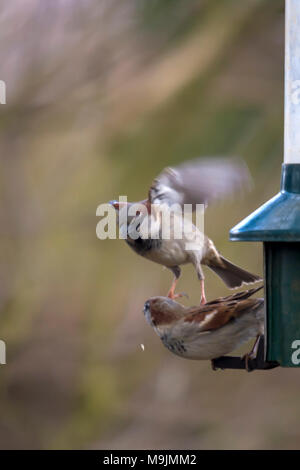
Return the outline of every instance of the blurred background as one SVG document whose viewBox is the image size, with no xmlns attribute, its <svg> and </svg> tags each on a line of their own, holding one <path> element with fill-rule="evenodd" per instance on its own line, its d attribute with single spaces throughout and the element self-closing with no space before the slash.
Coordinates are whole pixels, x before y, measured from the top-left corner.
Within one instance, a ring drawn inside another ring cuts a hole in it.
<svg viewBox="0 0 300 470">
<path fill-rule="evenodd" d="M 0 7 L 0 77 L 7 85 L 7 105 L 0 105 L 0 212 L 1 234 L 0 269 L 0 338 L 7 343 L 7 365 L 0 366 L 0 447 L 4 449 L 105 448 L 234 449 L 299 448 L 300 433 L 299 370 L 284 369 L 249 374 L 241 371 L 212 372 L 209 362 L 187 361 L 169 354 L 142 315 L 143 302 L 152 295 L 165 295 L 173 278 L 170 272 L 133 254 L 122 240 L 99 240 L 96 236 L 96 209 L 99 204 L 126 194 L 130 200 L 143 199 L 153 178 L 162 168 L 197 156 L 238 155 L 246 160 L 254 179 L 254 190 L 210 208 L 206 213 L 205 230 L 226 257 L 252 272 L 262 273 L 262 247 L 258 244 L 228 242 L 228 230 L 278 191 L 282 159 L 283 116 L 284 0 L 114 0 L 56 1 L 14 0 Z M 199 284 L 191 266 L 186 266 L 177 290 L 190 293 L 189 305 L 199 303 Z M 206 270 L 208 298 L 229 294 L 220 279 Z"/>
</svg>

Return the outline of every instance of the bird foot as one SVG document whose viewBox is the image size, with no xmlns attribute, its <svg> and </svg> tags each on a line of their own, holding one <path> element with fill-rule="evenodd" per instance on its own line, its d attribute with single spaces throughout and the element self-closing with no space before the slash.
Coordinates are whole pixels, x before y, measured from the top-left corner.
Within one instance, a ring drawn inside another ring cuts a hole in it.
<svg viewBox="0 0 300 470">
<path fill-rule="evenodd" d="M 253 371 L 249 365 L 249 361 L 254 359 L 256 358 L 256 354 L 255 353 L 251 351 L 250 353 L 246 353 L 242 358 L 244 361 L 245 359 L 245 369 L 249 372 Z"/>
<path fill-rule="evenodd" d="M 255 342 L 250 352 L 245 354 L 242 359 L 246 360 L 245 361 L 245 367 L 248 372 L 252 371 L 251 370 L 249 366 L 249 360 L 252 360 L 256 358 L 257 356 L 258 349 L 260 337 L 260 335 L 257 335 Z"/>
<path fill-rule="evenodd" d="M 173 300 L 177 299 L 178 298 L 184 297 L 189 298 L 188 294 L 184 292 L 176 294 L 171 292 L 169 292 L 167 296 L 169 298 Z"/>
<path fill-rule="evenodd" d="M 207 301 L 206 298 L 205 293 L 204 280 L 203 278 L 200 282 L 201 288 L 201 296 L 200 305 L 205 305 Z"/>
</svg>

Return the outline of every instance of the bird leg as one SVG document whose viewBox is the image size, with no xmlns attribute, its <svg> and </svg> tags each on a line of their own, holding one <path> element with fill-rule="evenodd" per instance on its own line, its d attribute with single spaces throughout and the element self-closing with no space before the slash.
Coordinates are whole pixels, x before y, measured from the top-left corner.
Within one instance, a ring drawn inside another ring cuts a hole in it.
<svg viewBox="0 0 300 470">
<path fill-rule="evenodd" d="M 176 285 L 178 281 L 179 280 L 175 277 L 173 281 L 170 289 L 167 295 L 167 297 L 172 298 L 170 299 L 174 299 L 176 295 L 175 292 Z"/>
<path fill-rule="evenodd" d="M 173 266 L 168 268 L 174 273 L 175 277 L 172 284 L 170 289 L 167 295 L 167 297 L 171 298 L 172 300 L 185 296 L 188 298 L 188 294 L 184 293 L 175 294 L 175 289 L 179 278 L 181 273 L 181 270 L 179 266 Z"/>
<path fill-rule="evenodd" d="M 243 358 L 245 361 L 245 367 L 248 372 L 250 371 L 249 364 L 249 360 L 254 359 L 256 358 L 259 344 L 260 339 L 260 335 L 257 335 L 256 338 L 255 342 L 250 352 L 245 354 L 243 357 Z"/>
<path fill-rule="evenodd" d="M 204 277 L 204 273 L 203 273 L 200 261 L 197 258 L 195 262 L 196 263 L 194 263 L 198 278 L 200 282 L 201 290 L 201 294 L 200 305 L 202 305 L 206 304 L 207 300 L 206 299 L 205 292 Z"/>
<path fill-rule="evenodd" d="M 207 300 L 206 299 L 205 292 L 204 279 L 202 279 L 200 280 L 201 290 L 201 299 L 200 304 L 202 305 L 206 304 Z"/>
<path fill-rule="evenodd" d="M 189 296 L 185 293 L 181 293 L 175 294 L 175 289 L 179 278 L 175 277 L 172 284 L 170 289 L 167 295 L 167 297 L 173 300 L 183 297 L 183 296 L 187 297 Z"/>
</svg>

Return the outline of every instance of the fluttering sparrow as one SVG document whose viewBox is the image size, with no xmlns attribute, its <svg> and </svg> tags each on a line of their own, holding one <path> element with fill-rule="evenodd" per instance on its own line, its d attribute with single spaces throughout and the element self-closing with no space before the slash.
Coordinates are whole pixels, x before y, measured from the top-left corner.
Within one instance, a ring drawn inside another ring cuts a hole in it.
<svg viewBox="0 0 300 470">
<path fill-rule="evenodd" d="M 144 314 L 147 321 L 153 328 L 164 344 L 172 353 L 184 358 L 202 360 L 212 360 L 229 353 L 245 342 L 256 337 L 256 341 L 250 353 L 246 354 L 246 359 L 255 357 L 259 337 L 264 331 L 264 298 L 249 298 L 263 287 L 256 288 L 240 292 L 229 296 L 216 299 L 196 307 L 186 307 L 167 297 L 153 297 L 146 301 L 144 307 Z"/>
<path fill-rule="evenodd" d="M 201 284 L 201 304 L 206 303 L 202 265 L 207 266 L 215 272 L 229 288 L 237 288 L 244 284 L 260 281 L 260 277 L 237 266 L 226 259 L 218 252 L 213 242 L 198 229 L 195 225 L 191 224 L 191 230 L 180 238 L 176 237 L 174 227 L 175 222 L 183 219 L 182 213 L 172 213 L 170 220 L 170 239 L 163 238 L 162 231 L 161 206 L 170 207 L 176 204 L 181 208 L 186 204 L 190 204 L 194 209 L 197 204 L 203 204 L 206 208 L 207 203 L 224 197 L 249 183 L 249 176 L 248 171 L 244 163 L 236 159 L 210 158 L 209 160 L 197 159 L 185 163 L 175 168 L 167 168 L 155 179 L 150 188 L 147 199 L 139 202 L 145 209 L 144 213 L 137 212 L 140 222 L 136 228 L 140 230 L 138 238 L 130 237 L 130 224 L 135 221 L 135 217 L 128 217 L 126 221 L 120 228 L 127 243 L 136 253 L 150 260 L 165 266 L 171 270 L 175 277 L 167 295 L 171 300 L 183 294 L 175 294 L 175 288 L 181 273 L 180 266 L 191 262 L 194 266 Z M 119 214 L 124 210 L 129 212 L 130 207 L 137 203 L 124 203 L 116 201 L 109 201 Z M 151 231 L 150 235 L 143 233 L 143 216 L 151 214 Z M 193 248 L 186 248 L 192 243 Z"/>
</svg>

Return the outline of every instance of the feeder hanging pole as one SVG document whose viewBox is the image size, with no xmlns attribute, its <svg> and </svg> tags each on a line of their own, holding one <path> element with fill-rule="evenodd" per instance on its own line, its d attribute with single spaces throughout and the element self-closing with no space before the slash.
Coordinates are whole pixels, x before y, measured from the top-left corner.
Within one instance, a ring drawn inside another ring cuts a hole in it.
<svg viewBox="0 0 300 470">
<path fill-rule="evenodd" d="M 286 0 L 285 23 L 285 120 L 284 143 L 284 163 L 300 163 L 300 0 Z"/>
</svg>

